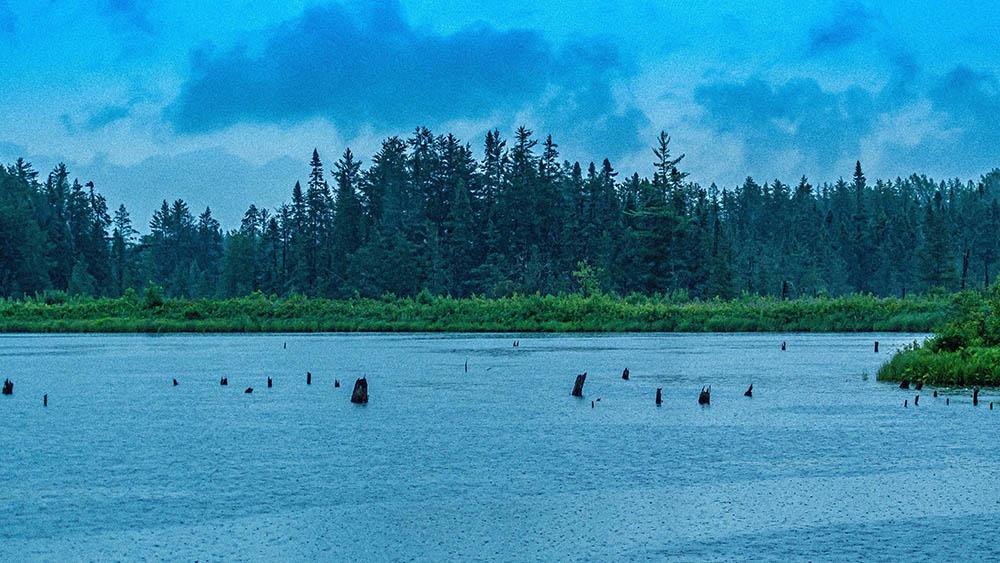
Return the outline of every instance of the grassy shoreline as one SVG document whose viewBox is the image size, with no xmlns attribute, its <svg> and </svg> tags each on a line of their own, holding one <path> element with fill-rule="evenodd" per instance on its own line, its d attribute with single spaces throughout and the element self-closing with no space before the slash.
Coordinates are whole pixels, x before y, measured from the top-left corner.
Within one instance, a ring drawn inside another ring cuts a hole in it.
<svg viewBox="0 0 1000 563">
<path fill-rule="evenodd" d="M 915 343 L 898 352 L 881 367 L 877 375 L 878 380 L 897 382 L 905 380 L 939 386 L 1000 386 L 1000 286 L 995 286 L 987 293 L 966 294 L 957 299 L 954 317 L 937 331 L 936 335 L 921 344 Z"/>
<path fill-rule="evenodd" d="M 295 296 L 280 298 L 257 295 L 241 298 L 214 300 L 165 299 L 149 289 L 142 297 L 132 293 L 122 298 L 70 298 L 45 296 L 33 299 L 0 301 L 0 332 L 12 333 L 101 332 L 608 332 L 931 332 L 944 324 L 956 312 L 955 297 L 878 298 L 860 295 L 832 298 L 812 298 L 783 301 L 775 298 L 748 297 L 727 301 L 698 301 L 640 296 L 527 295 L 492 299 L 478 297 L 459 299 L 421 294 L 411 298 L 398 298 L 333 300 Z"/>
</svg>

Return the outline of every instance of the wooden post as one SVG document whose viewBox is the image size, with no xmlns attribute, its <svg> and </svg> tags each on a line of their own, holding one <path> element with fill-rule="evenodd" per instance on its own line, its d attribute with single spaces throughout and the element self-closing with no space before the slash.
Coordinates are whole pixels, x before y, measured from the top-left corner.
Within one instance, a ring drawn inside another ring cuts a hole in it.
<svg viewBox="0 0 1000 563">
<path fill-rule="evenodd" d="M 583 388 L 586 378 L 586 371 L 585 373 L 577 375 L 575 381 L 573 389 L 571 395 L 577 397 L 583 397 Z"/>
<path fill-rule="evenodd" d="M 13 382 L 8 379 L 5 379 L 2 389 L 2 395 L 13 395 Z"/>
<path fill-rule="evenodd" d="M 43 406 L 46 407 L 47 407 L 48 403 L 48 396 L 49 395 L 45 394 L 43 396 Z M 992 402 L 991 404 L 991 409 L 992 407 Z"/>
<path fill-rule="evenodd" d="M 630 373 L 628 368 L 626 367 L 623 371 L 622 375 L 622 379 L 626 381 L 630 380 L 629 379 Z"/>
<path fill-rule="evenodd" d="M 178 381 L 174 378 L 172 381 L 172 385 L 174 386 L 178 386 Z"/>
<path fill-rule="evenodd" d="M 936 398 L 938 397 L 938 391 L 935 389 L 933 392 L 933 397 Z"/>
<path fill-rule="evenodd" d="M 340 383 L 339 379 L 335 379 L 335 383 L 334 386 L 335 388 L 339 388 L 340 387 Z"/>
<path fill-rule="evenodd" d="M 220 385 L 223 386 L 228 386 L 228 378 L 226 377 L 222 377 L 220 381 Z"/>
<path fill-rule="evenodd" d="M 706 387 L 703 387 L 699 395 L 698 402 L 701 405 L 710 405 L 710 394 L 711 390 L 710 386 Z"/>
<path fill-rule="evenodd" d="M 368 404 L 368 390 L 366 378 L 363 377 L 356 380 L 356 381 L 350 402 L 357 404 Z"/>
<path fill-rule="evenodd" d="M 877 353 L 879 352 L 879 344 L 878 340 L 875 340 L 874 345 L 874 352 Z"/>
<path fill-rule="evenodd" d="M 661 406 L 662 402 L 662 395 L 661 393 L 662 389 L 657 387 L 656 391 L 656 395 L 655 402 L 656 406 Z"/>
<path fill-rule="evenodd" d="M 978 386 L 973 388 L 973 406 L 978 406 L 979 401 L 978 397 L 979 393 L 980 390 L 979 390 Z"/>
<path fill-rule="evenodd" d="M 268 388 L 272 388 L 273 384 L 272 379 L 273 378 L 269 377 L 267 379 L 267 386 Z"/>
<path fill-rule="evenodd" d="M 311 372 L 307 371 L 307 385 L 311 385 L 311 381 L 312 375 L 311 377 Z"/>
<path fill-rule="evenodd" d="M 916 397 L 915 395 L 914 405 L 917 406 L 919 405 L 919 400 L 920 396 L 918 394 Z"/>
<path fill-rule="evenodd" d="M 786 346 L 787 344 L 784 340 L 781 345 L 781 349 L 782 351 L 786 351 Z"/>
</svg>

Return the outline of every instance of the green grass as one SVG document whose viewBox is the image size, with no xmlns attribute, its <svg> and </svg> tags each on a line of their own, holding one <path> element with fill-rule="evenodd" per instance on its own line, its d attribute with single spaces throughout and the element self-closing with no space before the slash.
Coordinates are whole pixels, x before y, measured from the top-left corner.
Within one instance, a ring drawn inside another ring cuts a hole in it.
<svg viewBox="0 0 1000 563">
<path fill-rule="evenodd" d="M 954 317 L 937 331 L 936 335 L 922 344 L 915 343 L 896 353 L 878 372 L 878 379 L 884 381 L 909 381 L 941 386 L 1000 386 L 1000 286 L 995 286 L 987 294 L 967 293 L 956 296 L 954 304 Z"/>
<path fill-rule="evenodd" d="M 634 296 L 527 295 L 493 299 L 477 297 L 458 299 L 421 294 L 412 298 L 396 298 L 335 300 L 295 296 L 280 298 L 257 295 L 233 299 L 205 300 L 166 299 L 148 290 L 143 298 L 133 293 L 123 298 L 67 298 L 57 293 L 26 300 L 0 300 L 0 332 L 338 332 L 351 331 L 406 332 L 728 332 L 758 331 L 847 332 L 870 331 L 933 331 L 956 312 L 955 297 L 878 298 L 860 295 L 832 298 L 812 298 L 784 301 L 772 298 L 746 297 L 729 301 L 672 300 L 664 297 Z"/>
</svg>

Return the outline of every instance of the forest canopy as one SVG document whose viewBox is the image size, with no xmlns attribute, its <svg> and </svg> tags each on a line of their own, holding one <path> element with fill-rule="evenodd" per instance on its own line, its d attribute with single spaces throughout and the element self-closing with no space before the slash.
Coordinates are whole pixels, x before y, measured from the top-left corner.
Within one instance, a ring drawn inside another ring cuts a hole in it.
<svg viewBox="0 0 1000 563">
<path fill-rule="evenodd" d="M 621 176 L 607 159 L 585 165 L 563 160 L 551 136 L 540 142 L 523 126 L 508 141 L 497 130 L 487 132 L 479 159 L 469 143 L 419 127 L 409 138 L 389 137 L 366 165 L 347 149 L 329 168 L 314 150 L 305 184 L 290 181 L 289 201 L 273 210 L 250 204 L 239 227 L 225 232 L 210 210 L 193 211 L 185 200 L 164 201 L 141 236 L 124 205 L 112 211 L 93 183 L 80 184 L 61 163 L 44 178 L 23 158 L 0 168 L 0 296 L 17 298 L 55 290 L 77 295 L 116 296 L 154 283 L 170 297 L 230 297 L 254 293 L 335 297 L 413 296 L 422 291 L 449 296 L 584 293 L 683 295 L 692 298 L 728 298 L 743 294 L 789 297 L 859 293 L 889 296 L 985 287 L 991 283 L 998 250 L 1000 170 L 993 170 L 976 181 L 934 180 L 922 175 L 870 182 L 859 163 L 847 178 L 815 185 L 804 177 L 794 182 L 746 180 L 738 186 L 702 186 L 689 179 L 665 132 L 654 141 L 651 176 Z"/>
</svg>

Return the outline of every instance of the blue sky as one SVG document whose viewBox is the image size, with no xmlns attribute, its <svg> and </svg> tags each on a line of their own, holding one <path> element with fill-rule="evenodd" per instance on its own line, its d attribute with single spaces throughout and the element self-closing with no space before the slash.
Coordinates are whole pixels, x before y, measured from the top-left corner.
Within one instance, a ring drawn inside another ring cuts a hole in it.
<svg viewBox="0 0 1000 563">
<path fill-rule="evenodd" d="M 143 223 L 162 197 L 184 197 L 198 210 L 209 204 L 230 227 L 250 202 L 269 207 L 284 201 L 295 179 L 303 179 L 313 146 L 330 162 L 348 146 L 361 156 L 371 155 L 382 138 L 425 125 L 437 132 L 453 131 L 479 148 L 484 131 L 495 126 L 508 133 L 521 124 L 554 136 L 566 158 L 586 160 L 608 157 L 623 172 L 649 173 L 652 142 L 660 128 L 669 131 L 694 181 L 730 186 L 749 176 L 793 182 L 802 174 L 821 182 L 850 174 L 854 160 L 861 159 L 871 177 L 894 177 L 915 172 L 972 179 L 1000 164 L 1000 12 L 996 2 L 961 0 L 944 3 L 921 0 L 898 2 L 818 1 L 623 2 L 516 0 L 498 3 L 379 1 L 333 3 L 320 1 L 0 0 L 0 161 L 24 155 L 43 169 L 64 160 L 82 180 L 93 180 L 114 205 L 123 201 Z"/>
</svg>

